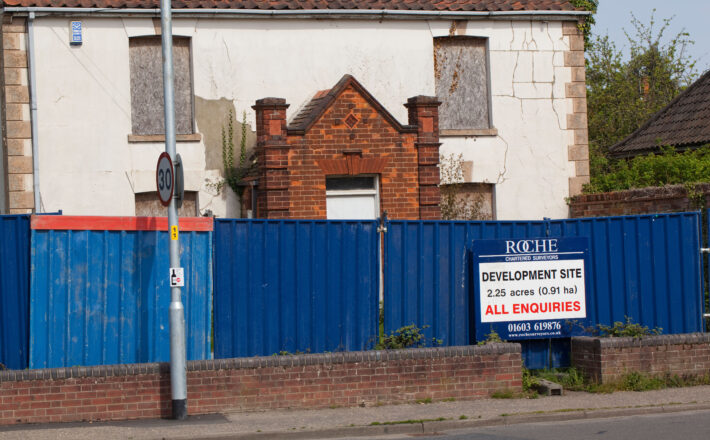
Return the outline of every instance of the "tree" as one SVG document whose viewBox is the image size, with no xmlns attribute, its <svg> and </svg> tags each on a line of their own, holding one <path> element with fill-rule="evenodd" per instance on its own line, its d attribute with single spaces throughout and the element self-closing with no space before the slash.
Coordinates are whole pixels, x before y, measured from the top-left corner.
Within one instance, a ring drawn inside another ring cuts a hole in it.
<svg viewBox="0 0 710 440">
<path fill-rule="evenodd" d="M 588 47 L 586 73 L 587 89 L 591 184 L 587 191 L 595 187 L 595 179 L 614 171 L 618 164 L 607 156 L 609 147 L 627 136 L 642 125 L 647 119 L 666 105 L 697 77 L 694 61 L 686 53 L 687 47 L 693 43 L 686 32 L 681 31 L 666 43 L 661 41 L 672 19 L 664 19 L 656 32 L 653 13 L 649 25 L 642 24 L 632 13 L 633 36 L 625 32 L 629 44 L 630 55 L 628 60 L 624 60 L 621 52 L 607 36 L 594 37 Z"/>
</svg>

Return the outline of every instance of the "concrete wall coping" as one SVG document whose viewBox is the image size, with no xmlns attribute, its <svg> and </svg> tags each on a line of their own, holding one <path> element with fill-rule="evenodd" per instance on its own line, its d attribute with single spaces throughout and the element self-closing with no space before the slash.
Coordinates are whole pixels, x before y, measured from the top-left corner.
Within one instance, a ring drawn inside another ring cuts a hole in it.
<svg viewBox="0 0 710 440">
<path fill-rule="evenodd" d="M 379 362 L 405 360 L 434 359 L 469 356 L 484 356 L 521 353 L 521 345 L 517 343 L 493 343 L 484 345 L 426 348 L 419 348 L 392 350 L 324 353 L 320 354 L 304 354 L 191 361 L 187 361 L 187 371 L 225 370 L 232 369 L 250 369 L 270 367 L 297 367 L 301 366 L 369 362 Z M 169 363 L 143 363 L 137 364 L 103 365 L 99 366 L 0 371 L 0 382 L 36 380 L 54 380 L 58 379 L 161 374 L 169 374 Z"/>
<path fill-rule="evenodd" d="M 593 345 L 597 348 L 620 348 L 650 346 L 675 345 L 688 344 L 705 344 L 710 343 L 710 333 L 688 333 L 686 334 L 674 334 L 645 336 L 641 338 L 625 337 L 591 337 L 587 336 L 573 337 L 572 344 L 589 345 Z"/>
</svg>

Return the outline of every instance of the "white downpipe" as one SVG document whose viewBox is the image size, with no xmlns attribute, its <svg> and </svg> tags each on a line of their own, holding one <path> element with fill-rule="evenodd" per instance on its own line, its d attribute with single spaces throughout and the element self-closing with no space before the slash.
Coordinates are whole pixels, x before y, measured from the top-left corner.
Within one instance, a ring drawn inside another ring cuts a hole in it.
<svg viewBox="0 0 710 440">
<path fill-rule="evenodd" d="M 39 160 L 38 153 L 39 149 L 38 140 L 37 113 L 36 83 L 35 66 L 34 33 L 34 25 L 35 13 L 30 10 L 28 18 L 28 39 L 27 48 L 29 87 L 30 107 L 32 155 L 33 167 L 33 185 L 35 213 L 42 213 L 41 204 L 39 170 Z"/>
</svg>

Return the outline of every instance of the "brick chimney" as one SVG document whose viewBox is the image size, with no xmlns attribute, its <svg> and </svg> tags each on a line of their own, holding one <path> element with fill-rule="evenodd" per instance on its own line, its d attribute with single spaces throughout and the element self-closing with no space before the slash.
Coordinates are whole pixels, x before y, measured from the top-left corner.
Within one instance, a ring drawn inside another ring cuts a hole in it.
<svg viewBox="0 0 710 440">
<path fill-rule="evenodd" d="M 436 97 L 424 96 L 416 96 L 408 99 L 406 106 L 408 110 L 409 125 L 417 126 L 417 138 L 416 145 L 418 153 L 419 203 L 420 215 L 421 220 L 436 220 L 441 218 L 439 184 L 440 180 L 439 167 L 439 123 L 438 108 L 441 103 Z"/>
<path fill-rule="evenodd" d="M 257 140 L 256 153 L 260 171 L 258 185 L 256 218 L 288 218 L 290 203 L 289 196 L 288 154 L 289 147 L 287 141 L 286 110 L 289 106 L 283 98 L 264 98 L 257 100 L 253 107 L 256 113 L 256 128 Z"/>
</svg>

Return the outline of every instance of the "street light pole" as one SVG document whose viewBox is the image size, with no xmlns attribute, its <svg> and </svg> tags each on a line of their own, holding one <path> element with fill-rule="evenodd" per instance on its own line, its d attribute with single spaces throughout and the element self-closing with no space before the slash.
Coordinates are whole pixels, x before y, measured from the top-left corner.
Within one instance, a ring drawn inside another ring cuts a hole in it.
<svg viewBox="0 0 710 440">
<path fill-rule="evenodd" d="M 184 308 L 181 299 L 181 288 L 171 284 L 171 302 L 169 307 L 170 335 L 170 364 L 172 407 L 172 415 L 174 419 L 181 420 L 187 418 L 186 364 Z M 163 67 L 165 139 L 165 150 L 170 157 L 171 161 L 175 162 L 176 152 L 174 93 L 173 50 L 171 4 L 171 0 L 161 0 L 161 20 Z M 180 268 L 179 253 L 179 233 L 177 209 L 175 197 L 172 197 L 168 207 L 168 219 L 170 231 L 170 237 L 169 248 L 171 273 L 175 274 L 173 268 Z"/>
</svg>

